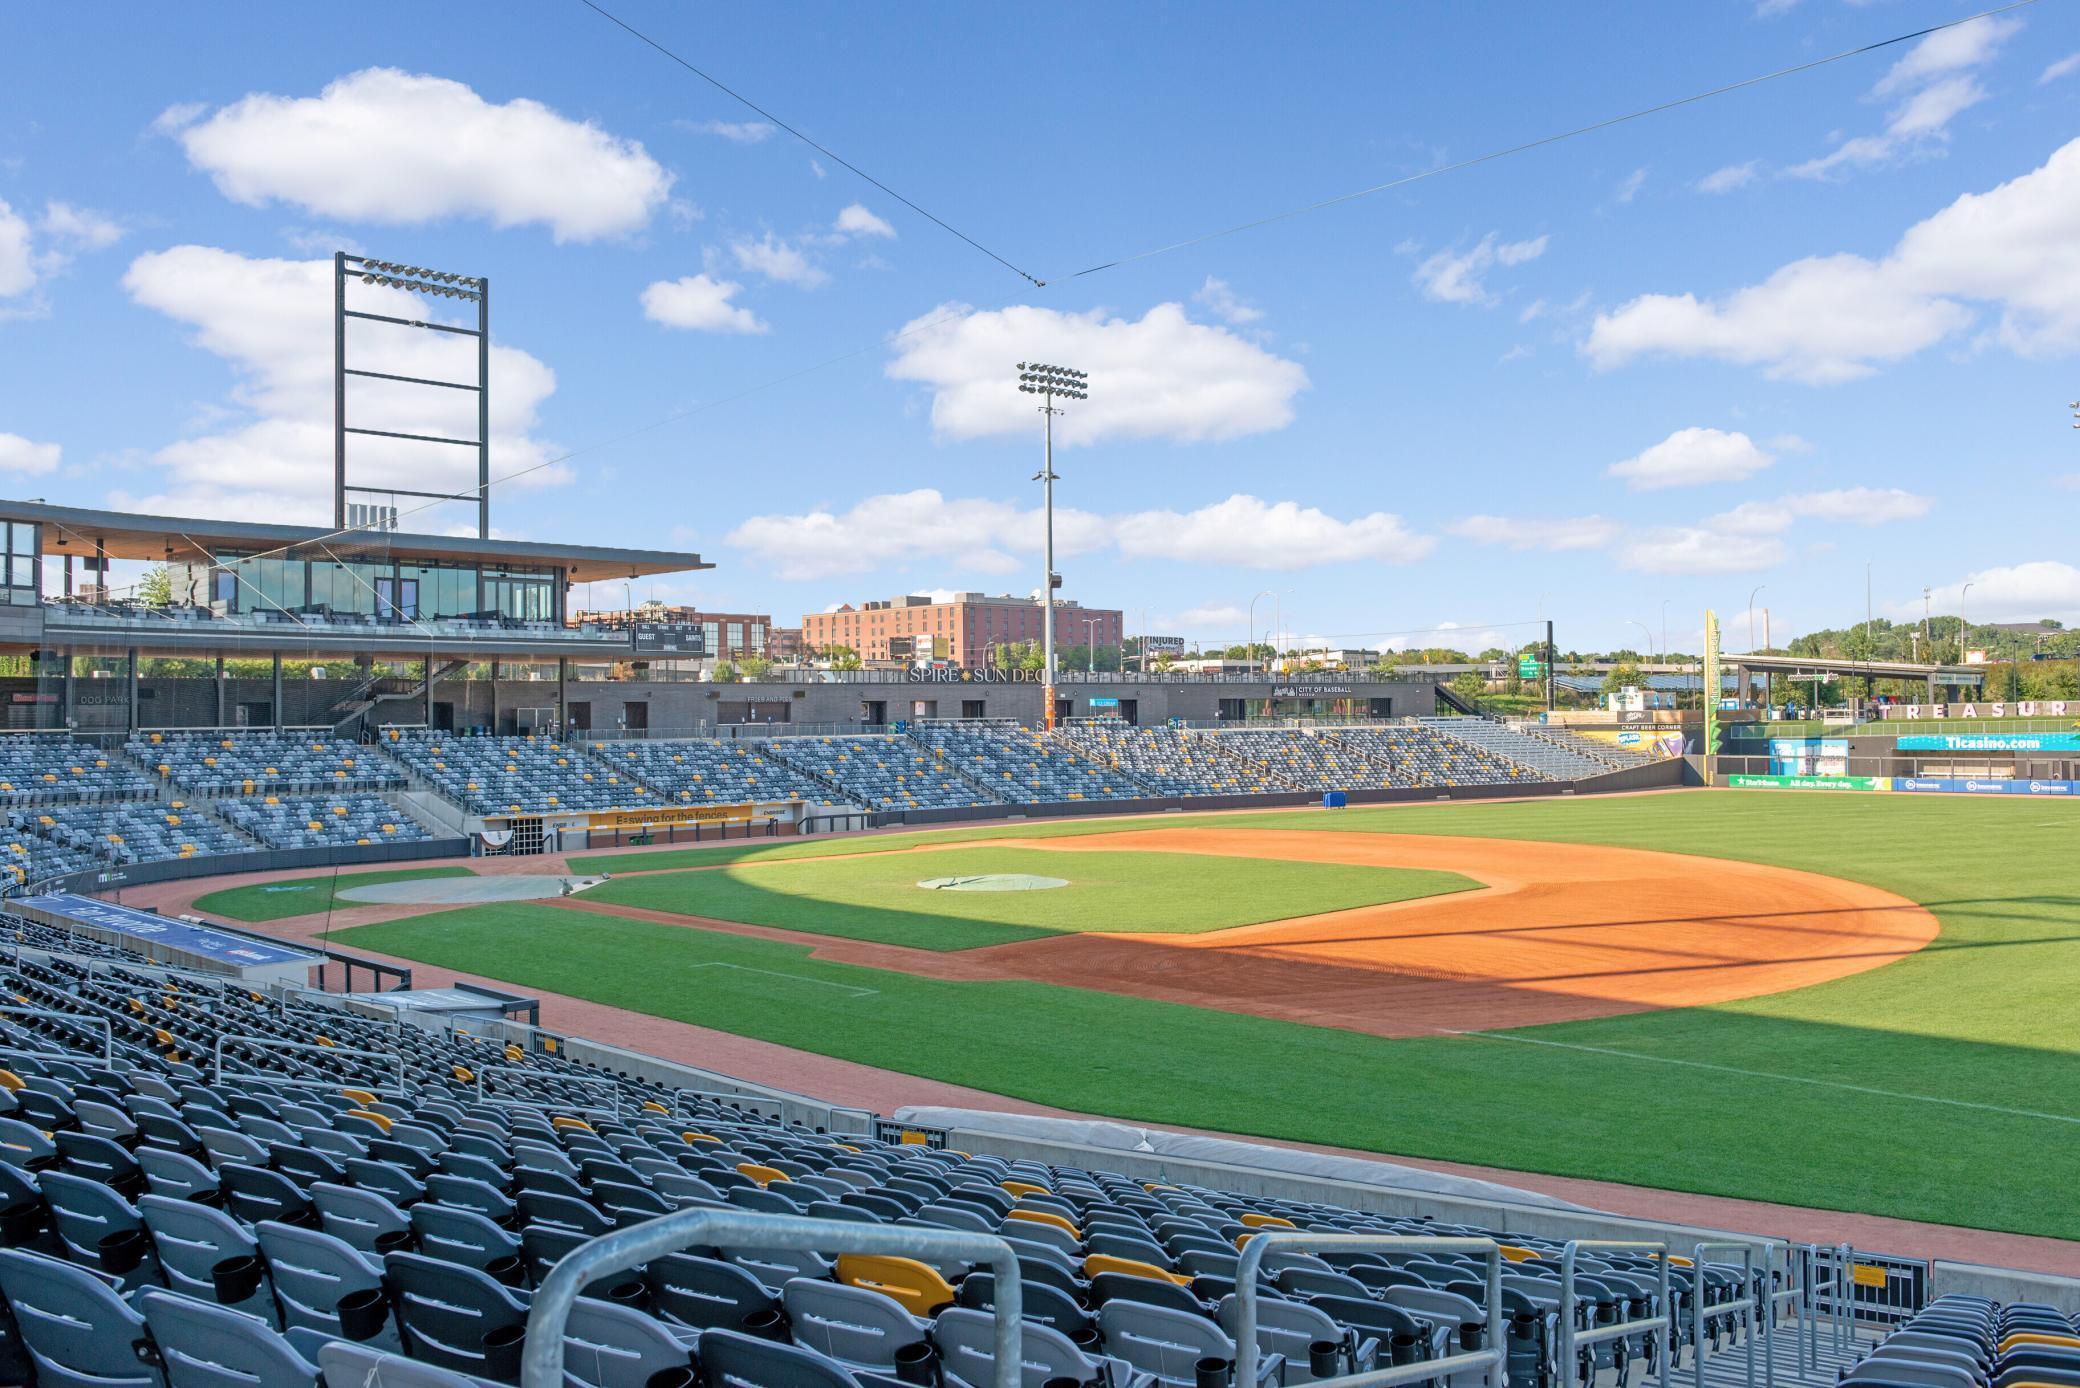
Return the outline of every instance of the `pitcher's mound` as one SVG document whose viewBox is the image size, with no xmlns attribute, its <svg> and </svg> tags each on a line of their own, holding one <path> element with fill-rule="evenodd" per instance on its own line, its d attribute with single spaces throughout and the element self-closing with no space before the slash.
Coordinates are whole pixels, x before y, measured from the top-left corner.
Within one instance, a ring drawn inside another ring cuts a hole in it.
<svg viewBox="0 0 2080 1388">
<path fill-rule="evenodd" d="M 347 888 L 338 892 L 339 899 L 361 903 L 386 904 L 464 905 L 549 899 L 574 894 L 605 879 L 597 877 L 501 874 L 495 875 L 401 880 Z"/>
<path fill-rule="evenodd" d="M 921 888 L 932 890 L 995 892 L 1044 890 L 1069 886 L 1069 880 L 1054 877 L 1024 874 L 987 874 L 977 875 L 940 877 L 921 880 L 916 884 Z"/>
</svg>

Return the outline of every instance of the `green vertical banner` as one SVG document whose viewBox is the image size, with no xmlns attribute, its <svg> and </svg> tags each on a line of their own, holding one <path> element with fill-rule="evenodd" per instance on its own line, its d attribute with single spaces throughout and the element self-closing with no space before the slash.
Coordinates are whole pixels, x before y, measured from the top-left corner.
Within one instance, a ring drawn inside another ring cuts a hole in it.
<svg viewBox="0 0 2080 1388">
<path fill-rule="evenodd" d="M 1720 632 L 1716 612 L 1708 609 L 1705 615 L 1705 645 L 1703 682 L 1704 742 L 1703 751 L 1706 757 L 1706 778 L 1709 785 L 1714 772 L 1719 730 L 1718 708 L 1722 686 L 1720 668 Z"/>
</svg>

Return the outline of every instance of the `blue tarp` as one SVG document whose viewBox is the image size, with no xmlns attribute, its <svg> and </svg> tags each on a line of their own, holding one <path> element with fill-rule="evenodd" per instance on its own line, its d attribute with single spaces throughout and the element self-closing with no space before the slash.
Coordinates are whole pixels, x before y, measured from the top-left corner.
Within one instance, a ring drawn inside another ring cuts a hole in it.
<svg viewBox="0 0 2080 1388">
<path fill-rule="evenodd" d="M 308 963 L 318 960 L 315 954 L 201 926 L 74 893 L 55 893 L 18 899 L 15 906 L 34 909 L 87 926 L 238 967 Z"/>
</svg>

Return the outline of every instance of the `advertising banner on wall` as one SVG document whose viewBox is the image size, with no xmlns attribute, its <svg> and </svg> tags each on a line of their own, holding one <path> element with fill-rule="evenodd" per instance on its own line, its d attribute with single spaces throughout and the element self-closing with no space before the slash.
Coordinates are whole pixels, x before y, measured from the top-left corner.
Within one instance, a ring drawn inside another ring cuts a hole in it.
<svg viewBox="0 0 2080 1388">
<path fill-rule="evenodd" d="M 2080 782 L 2063 780 L 1947 778 L 1893 777 L 1893 788 L 1898 791 L 1913 793 L 1999 794 L 2062 797 L 2080 796 Z"/>
<path fill-rule="evenodd" d="M 1735 788 L 1753 788 L 1843 791 L 1882 791 L 1890 788 L 1892 778 L 1861 776 L 1824 776 L 1781 774 L 1731 774 L 1725 778 L 1725 784 Z"/>
<path fill-rule="evenodd" d="M 1900 750 L 1921 750 L 1955 752 L 2008 752 L 2013 751 L 2080 752 L 2080 733 L 1990 733 L 1986 734 L 1912 734 L 1899 736 L 1895 743 Z"/>
</svg>

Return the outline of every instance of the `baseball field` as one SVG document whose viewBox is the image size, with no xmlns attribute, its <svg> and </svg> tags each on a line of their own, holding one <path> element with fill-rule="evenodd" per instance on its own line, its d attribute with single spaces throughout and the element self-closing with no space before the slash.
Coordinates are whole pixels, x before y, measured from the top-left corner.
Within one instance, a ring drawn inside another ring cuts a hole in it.
<svg viewBox="0 0 2080 1388">
<path fill-rule="evenodd" d="M 2068 805 L 1956 798 L 1693 792 L 1628 798 L 1086 821 L 579 857 L 570 866 L 614 877 L 574 899 L 429 911 L 335 934 L 344 944 L 1085 1113 L 2038 1235 L 2080 1237 L 2071 1191 L 2080 1179 L 2080 819 Z M 1062 880 L 1054 890 L 989 893 L 923 889 L 924 879 L 1005 873 Z"/>
</svg>

